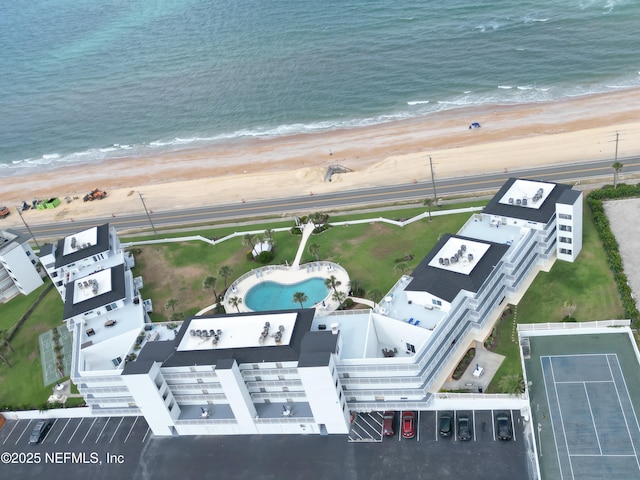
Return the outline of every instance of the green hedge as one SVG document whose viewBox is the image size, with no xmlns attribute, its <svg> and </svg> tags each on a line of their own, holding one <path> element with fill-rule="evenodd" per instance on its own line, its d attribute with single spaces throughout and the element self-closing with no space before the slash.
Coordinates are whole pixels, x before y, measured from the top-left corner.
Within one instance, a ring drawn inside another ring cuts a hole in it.
<svg viewBox="0 0 640 480">
<path fill-rule="evenodd" d="M 603 201 L 616 199 L 640 197 L 640 185 L 636 185 L 618 184 L 617 189 L 610 186 L 605 186 L 601 189 L 593 191 L 587 195 L 587 203 L 592 212 L 595 225 L 600 237 L 607 255 L 608 263 L 611 269 L 621 297 L 626 316 L 635 323 L 640 319 L 640 315 L 625 273 L 621 256 L 619 250 L 619 245 L 611 229 L 609 221 L 604 210 Z"/>
</svg>

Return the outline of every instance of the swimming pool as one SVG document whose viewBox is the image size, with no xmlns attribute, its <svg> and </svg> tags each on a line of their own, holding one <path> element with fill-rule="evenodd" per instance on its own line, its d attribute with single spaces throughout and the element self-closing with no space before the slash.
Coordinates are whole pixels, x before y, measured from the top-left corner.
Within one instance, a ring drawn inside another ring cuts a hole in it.
<svg viewBox="0 0 640 480">
<path fill-rule="evenodd" d="M 297 292 L 304 292 L 309 299 L 303 303 L 305 308 L 309 308 L 325 299 L 329 293 L 329 289 L 325 285 L 325 278 L 314 277 L 294 284 L 283 284 L 271 281 L 265 281 L 252 287 L 247 293 L 245 297 L 245 306 L 254 311 L 280 310 L 300 308 L 300 304 L 293 301 L 293 295 Z"/>
</svg>

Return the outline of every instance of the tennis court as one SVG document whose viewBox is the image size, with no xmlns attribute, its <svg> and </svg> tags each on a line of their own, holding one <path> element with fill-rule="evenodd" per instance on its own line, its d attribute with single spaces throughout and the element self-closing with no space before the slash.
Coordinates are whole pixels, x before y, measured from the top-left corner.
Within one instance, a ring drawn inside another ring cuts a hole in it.
<svg viewBox="0 0 640 480">
<path fill-rule="evenodd" d="M 561 476 L 564 479 L 600 478 L 640 478 L 640 429 L 617 355 L 613 354 L 585 354 L 581 355 L 557 355 L 540 357 Z"/>
</svg>

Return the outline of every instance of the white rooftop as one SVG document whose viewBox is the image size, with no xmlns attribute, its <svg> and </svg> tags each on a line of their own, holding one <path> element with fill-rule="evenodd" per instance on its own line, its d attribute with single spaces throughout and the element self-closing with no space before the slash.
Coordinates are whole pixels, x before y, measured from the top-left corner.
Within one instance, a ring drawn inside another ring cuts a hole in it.
<svg viewBox="0 0 640 480">
<path fill-rule="evenodd" d="M 489 248 L 488 244 L 455 237 L 451 237 L 443 246 L 428 264 L 429 266 L 449 271 L 468 275 Z"/>
<path fill-rule="evenodd" d="M 97 244 L 97 227 L 93 227 L 64 238 L 63 255 L 67 255 L 77 251 Z"/>
<path fill-rule="evenodd" d="M 112 287 L 111 282 L 111 269 L 105 269 L 81 278 L 75 281 L 73 303 L 76 304 L 111 291 Z"/>
<path fill-rule="evenodd" d="M 258 314 L 250 316 L 236 317 L 195 318 L 191 320 L 188 331 L 184 335 L 177 349 L 178 351 L 259 347 L 288 345 L 296 322 L 297 312 L 288 312 L 284 313 Z M 268 321 L 269 325 L 268 331 L 265 327 Z M 217 341 L 215 335 L 219 335 Z"/>
<path fill-rule="evenodd" d="M 499 201 L 500 204 L 517 206 L 525 208 L 536 209 L 540 208 L 548 196 L 555 187 L 555 184 L 527 180 L 517 179 Z"/>
</svg>

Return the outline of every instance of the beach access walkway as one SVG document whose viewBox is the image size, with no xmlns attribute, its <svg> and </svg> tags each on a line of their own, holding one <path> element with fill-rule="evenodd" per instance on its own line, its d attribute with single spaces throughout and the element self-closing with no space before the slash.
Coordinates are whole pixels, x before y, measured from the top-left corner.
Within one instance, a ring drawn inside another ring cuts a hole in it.
<svg viewBox="0 0 640 480">
<path fill-rule="evenodd" d="M 297 269 L 300 265 L 300 261 L 305 248 L 307 242 L 309 238 L 313 232 L 315 228 L 315 224 L 312 222 L 308 222 L 304 227 L 302 233 L 302 238 L 297 252 L 294 260 L 291 266 L 292 269 Z"/>
</svg>

